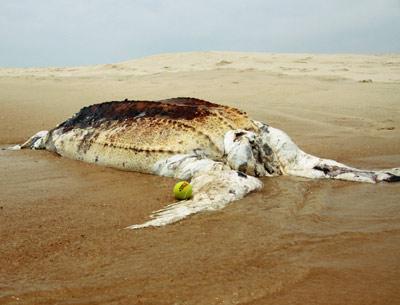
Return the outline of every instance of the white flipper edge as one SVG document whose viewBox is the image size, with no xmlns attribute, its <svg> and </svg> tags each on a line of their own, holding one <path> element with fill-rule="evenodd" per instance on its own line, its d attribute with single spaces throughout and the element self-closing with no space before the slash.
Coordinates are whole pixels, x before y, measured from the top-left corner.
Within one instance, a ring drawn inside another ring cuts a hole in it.
<svg viewBox="0 0 400 305">
<path fill-rule="evenodd" d="M 222 209 L 231 202 L 243 198 L 247 193 L 262 188 L 262 183 L 259 179 L 232 170 L 226 169 L 224 164 L 207 159 L 198 160 L 196 157 L 188 155 L 179 155 L 168 159 L 157 165 L 158 170 L 158 174 L 163 173 L 164 175 L 171 176 L 182 179 L 188 179 L 188 175 L 193 174 L 191 182 L 194 195 L 192 199 L 178 202 L 169 205 L 165 208 L 155 212 L 149 217 L 152 219 L 144 223 L 127 227 L 129 229 L 136 229 L 148 227 L 158 227 L 173 223 L 183 219 L 192 214 L 207 211 L 213 211 Z"/>
</svg>

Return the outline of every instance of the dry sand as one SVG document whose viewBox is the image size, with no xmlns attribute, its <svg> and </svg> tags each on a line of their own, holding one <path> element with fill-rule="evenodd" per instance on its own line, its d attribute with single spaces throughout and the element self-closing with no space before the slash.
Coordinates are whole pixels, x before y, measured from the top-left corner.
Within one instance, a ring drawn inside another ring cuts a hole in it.
<svg viewBox="0 0 400 305">
<path fill-rule="evenodd" d="M 120 229 L 132 224 L 143 222 L 151 212 L 173 201 L 170 193 L 175 181 L 171 179 L 104 168 L 58 157 L 46 151 L 0 151 L 0 304 L 343 304 L 400 304 L 400 184 L 364 184 L 336 181 L 318 181 L 289 177 L 263 179 L 264 188 L 218 212 L 196 215 L 179 223 L 161 228 L 132 231 Z M 0 145 L 19 143 L 37 131 L 51 128 L 71 115 L 84 105 L 111 100 L 134 99 L 157 99 L 180 96 L 190 96 L 238 107 L 248 112 L 250 116 L 285 130 L 305 151 L 367 169 L 400 166 L 400 55 L 334 55 L 204 52 L 199 53 L 168 54 L 120 63 L 77 68 L 0 69 Z"/>
</svg>

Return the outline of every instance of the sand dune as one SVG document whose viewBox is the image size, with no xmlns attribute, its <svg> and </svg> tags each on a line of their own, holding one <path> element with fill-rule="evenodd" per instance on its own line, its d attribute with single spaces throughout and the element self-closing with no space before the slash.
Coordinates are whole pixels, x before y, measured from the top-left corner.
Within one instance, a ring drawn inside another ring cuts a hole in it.
<svg viewBox="0 0 400 305">
<path fill-rule="evenodd" d="M 170 191 L 175 180 L 109 169 L 61 158 L 44 151 L 0 151 L 0 294 L 0 304 L 298 304 L 400 304 L 398 289 L 400 282 L 400 184 L 367 185 L 336 181 L 315 181 L 285 177 L 264 180 L 264 191 L 255 193 L 219 212 L 198 215 L 179 223 L 159 229 L 132 231 L 119 230 L 127 225 L 143 222 L 151 212 L 173 201 Z M 191 96 L 241 108 L 254 118 L 285 130 L 305 151 L 363 168 L 395 167 L 400 165 L 400 55 L 345 55 L 275 54 L 224 52 L 197 52 L 159 55 L 120 63 L 81 67 L 13 69 L 0 69 L 0 143 L 2 147 L 20 142 L 39 130 L 52 128 L 85 105 L 109 100 L 138 99 L 152 100 L 180 96 Z"/>
<path fill-rule="evenodd" d="M 0 69 L 0 77 L 62 78 L 74 77 L 115 78 L 149 75 L 167 72 L 193 72 L 232 69 L 242 71 L 258 71 L 282 76 L 289 75 L 322 77 L 342 79 L 348 79 L 360 81 L 400 82 L 400 55 L 396 54 L 388 55 L 354 55 L 350 54 L 336 55 L 292 54 L 246 53 L 236 52 L 189 52 L 187 53 L 175 53 L 151 56 L 140 59 L 132 60 L 118 63 L 81 67 L 54 68 Z"/>
</svg>

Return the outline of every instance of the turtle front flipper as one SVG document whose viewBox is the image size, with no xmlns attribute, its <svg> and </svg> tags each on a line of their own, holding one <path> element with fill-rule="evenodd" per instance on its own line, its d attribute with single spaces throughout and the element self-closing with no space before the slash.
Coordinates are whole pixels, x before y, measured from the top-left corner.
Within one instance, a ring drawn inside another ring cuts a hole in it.
<svg viewBox="0 0 400 305">
<path fill-rule="evenodd" d="M 136 229 L 148 227 L 155 227 L 162 226 L 180 221 L 188 216 L 199 212 L 220 210 L 231 202 L 242 198 L 251 191 L 257 190 L 262 187 L 262 182 L 256 178 L 230 169 L 222 163 L 213 161 L 209 159 L 199 159 L 195 156 L 187 155 L 178 155 L 159 162 L 155 168 L 155 173 L 166 176 L 170 176 L 185 180 L 191 180 L 193 191 L 193 196 L 191 199 L 177 202 L 169 205 L 162 209 L 153 213 L 150 220 L 142 224 L 134 225 L 127 227 L 129 229 Z"/>
</svg>

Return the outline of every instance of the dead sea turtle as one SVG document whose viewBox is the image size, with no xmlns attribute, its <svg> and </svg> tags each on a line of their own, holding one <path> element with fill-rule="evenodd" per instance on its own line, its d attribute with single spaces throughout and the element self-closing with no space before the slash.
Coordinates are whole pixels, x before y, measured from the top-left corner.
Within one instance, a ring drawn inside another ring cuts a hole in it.
<svg viewBox="0 0 400 305">
<path fill-rule="evenodd" d="M 262 188 L 262 182 L 255 177 L 266 176 L 292 175 L 310 178 L 327 178 L 376 183 L 382 181 L 391 182 L 400 181 L 400 168 L 376 171 L 355 169 L 332 160 L 322 159 L 305 153 L 282 131 L 260 122 L 249 119 L 245 113 L 237 109 L 193 98 L 174 98 L 158 101 L 137 101 L 107 102 L 84 107 L 72 117 L 48 132 L 44 131 L 37 133 L 19 148 L 45 149 L 69 158 L 125 170 L 161 175 L 191 181 L 194 194 L 192 199 L 174 203 L 151 215 L 151 219 L 143 224 L 133 225 L 128 228 L 140 228 L 150 226 L 160 226 L 175 222 L 197 212 L 221 209 L 230 202 L 240 199 L 250 192 Z"/>
</svg>

